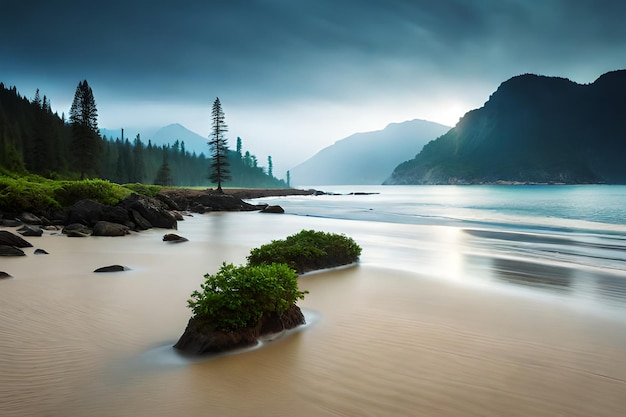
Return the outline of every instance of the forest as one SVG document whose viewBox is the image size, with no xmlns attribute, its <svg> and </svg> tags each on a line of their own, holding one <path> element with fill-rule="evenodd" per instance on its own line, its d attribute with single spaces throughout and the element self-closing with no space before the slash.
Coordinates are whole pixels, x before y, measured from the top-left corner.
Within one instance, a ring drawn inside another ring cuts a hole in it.
<svg viewBox="0 0 626 417">
<path fill-rule="evenodd" d="M 49 99 L 37 90 L 32 100 L 22 96 L 15 87 L 7 87 L 0 81 L 0 168 L 11 173 L 33 173 L 52 179 L 102 178 L 117 183 L 137 183 L 182 186 L 212 186 L 209 177 L 210 158 L 203 153 L 197 154 L 186 150 L 184 141 L 175 140 L 169 145 L 153 145 L 150 140 L 145 143 L 139 135 L 132 139 L 100 136 L 97 126 L 97 111 L 90 88 L 84 80 L 77 88 L 75 103 L 88 103 L 92 100 L 92 123 L 86 129 L 90 141 L 87 147 L 77 138 L 76 130 L 72 128 L 76 121 L 52 111 Z M 289 187 L 286 182 L 273 176 L 271 157 L 268 158 L 268 168 L 260 167 L 256 157 L 248 151 L 242 152 L 241 139 L 237 138 L 237 150 L 227 149 L 227 159 L 230 179 L 224 183 L 229 187 L 272 188 Z"/>
</svg>

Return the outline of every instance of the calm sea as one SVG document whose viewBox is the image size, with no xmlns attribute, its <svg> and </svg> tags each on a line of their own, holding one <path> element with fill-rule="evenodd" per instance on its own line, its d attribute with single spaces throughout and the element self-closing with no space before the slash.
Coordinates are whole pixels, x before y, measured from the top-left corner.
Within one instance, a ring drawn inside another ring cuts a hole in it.
<svg viewBox="0 0 626 417">
<path fill-rule="evenodd" d="M 260 199 L 270 204 L 280 204 L 290 215 L 354 221 L 356 227 L 351 232 L 375 247 L 373 256 L 365 261 L 428 274 L 470 284 L 504 284 L 502 287 L 534 289 L 536 295 L 551 294 L 603 306 L 626 307 L 626 186 L 590 185 L 570 186 L 548 185 L 500 185 L 494 186 L 312 186 L 333 195 Z"/>
</svg>

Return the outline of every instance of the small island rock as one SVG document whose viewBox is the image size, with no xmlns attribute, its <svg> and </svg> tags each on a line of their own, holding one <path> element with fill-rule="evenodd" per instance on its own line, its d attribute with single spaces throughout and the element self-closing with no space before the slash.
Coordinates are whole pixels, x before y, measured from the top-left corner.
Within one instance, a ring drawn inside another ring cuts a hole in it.
<svg viewBox="0 0 626 417">
<path fill-rule="evenodd" d="M 163 237 L 163 241 L 169 242 L 172 243 L 180 243 L 188 241 L 188 239 L 184 237 L 180 236 L 176 234 L 165 234 Z"/>
<path fill-rule="evenodd" d="M 294 305 L 281 315 L 271 314 L 262 317 L 256 326 L 232 331 L 220 331 L 206 329 L 211 324 L 205 320 L 192 317 L 189 321 L 185 331 L 174 347 L 187 353 L 194 354 L 215 353 L 257 345 L 259 337 L 294 328 L 305 323 L 305 319 L 299 307 Z"/>
<path fill-rule="evenodd" d="M 109 265 L 111 266 L 100 267 L 93 271 L 93 272 L 97 273 L 110 272 L 120 272 L 128 270 L 129 269 L 121 265 Z"/>
<path fill-rule="evenodd" d="M 261 210 L 261 213 L 269 213 L 282 214 L 284 213 L 284 209 L 281 206 L 277 205 L 269 205 L 267 206 Z"/>
</svg>

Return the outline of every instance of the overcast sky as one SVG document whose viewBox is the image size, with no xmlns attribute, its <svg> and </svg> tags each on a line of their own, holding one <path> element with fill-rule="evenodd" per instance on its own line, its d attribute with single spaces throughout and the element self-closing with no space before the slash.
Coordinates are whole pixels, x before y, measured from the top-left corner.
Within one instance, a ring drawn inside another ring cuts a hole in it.
<svg viewBox="0 0 626 417">
<path fill-rule="evenodd" d="M 95 95 L 101 128 L 159 127 L 177 122 L 206 137 L 209 133 L 211 104 L 219 96 L 230 129 L 228 137 L 233 149 L 237 135 L 242 137 L 244 149 L 257 155 L 262 166 L 271 154 L 277 176 L 284 177 L 283 172 L 313 155 L 317 151 L 352 133 L 382 129 L 389 123 L 421 118 L 453 126 L 465 112 L 481 106 L 503 81 L 522 72 L 565 77 L 580 83 L 590 83 L 606 71 L 626 68 L 626 0 L 292 0 L 114 1 L 22 1 L 2 5 L 0 31 L 0 80 L 32 99 L 37 88 L 51 99 L 53 110 L 67 114 L 78 82 L 87 79 Z"/>
</svg>

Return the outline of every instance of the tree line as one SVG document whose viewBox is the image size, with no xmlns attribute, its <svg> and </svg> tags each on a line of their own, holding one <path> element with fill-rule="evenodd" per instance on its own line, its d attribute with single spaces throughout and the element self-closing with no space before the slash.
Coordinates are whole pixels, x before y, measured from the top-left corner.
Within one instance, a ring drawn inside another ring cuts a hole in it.
<svg viewBox="0 0 626 417">
<path fill-rule="evenodd" d="M 93 93 L 86 80 L 78 84 L 68 119 L 52 112 L 50 101 L 45 95 L 41 97 L 38 89 L 32 99 L 21 96 L 15 87 L 8 88 L 0 82 L 0 167 L 11 172 L 22 173 L 32 173 L 55 179 L 104 178 L 117 183 L 141 183 L 167 185 L 210 186 L 220 183 L 214 175 L 214 155 L 186 151 L 184 142 L 177 140 L 171 144 L 158 146 L 141 140 L 139 134 L 131 140 L 123 137 L 109 138 L 100 136 L 97 124 L 97 109 Z M 268 169 L 259 166 L 257 158 L 248 151 L 243 154 L 241 138 L 237 138 L 237 150 L 228 149 L 225 142 L 220 149 L 220 165 L 228 171 L 222 178 L 229 187 L 262 187 L 273 188 L 288 186 L 284 181 L 273 176 L 271 156 L 268 160 Z M 207 151 L 214 151 L 213 147 L 208 146 Z"/>
</svg>

